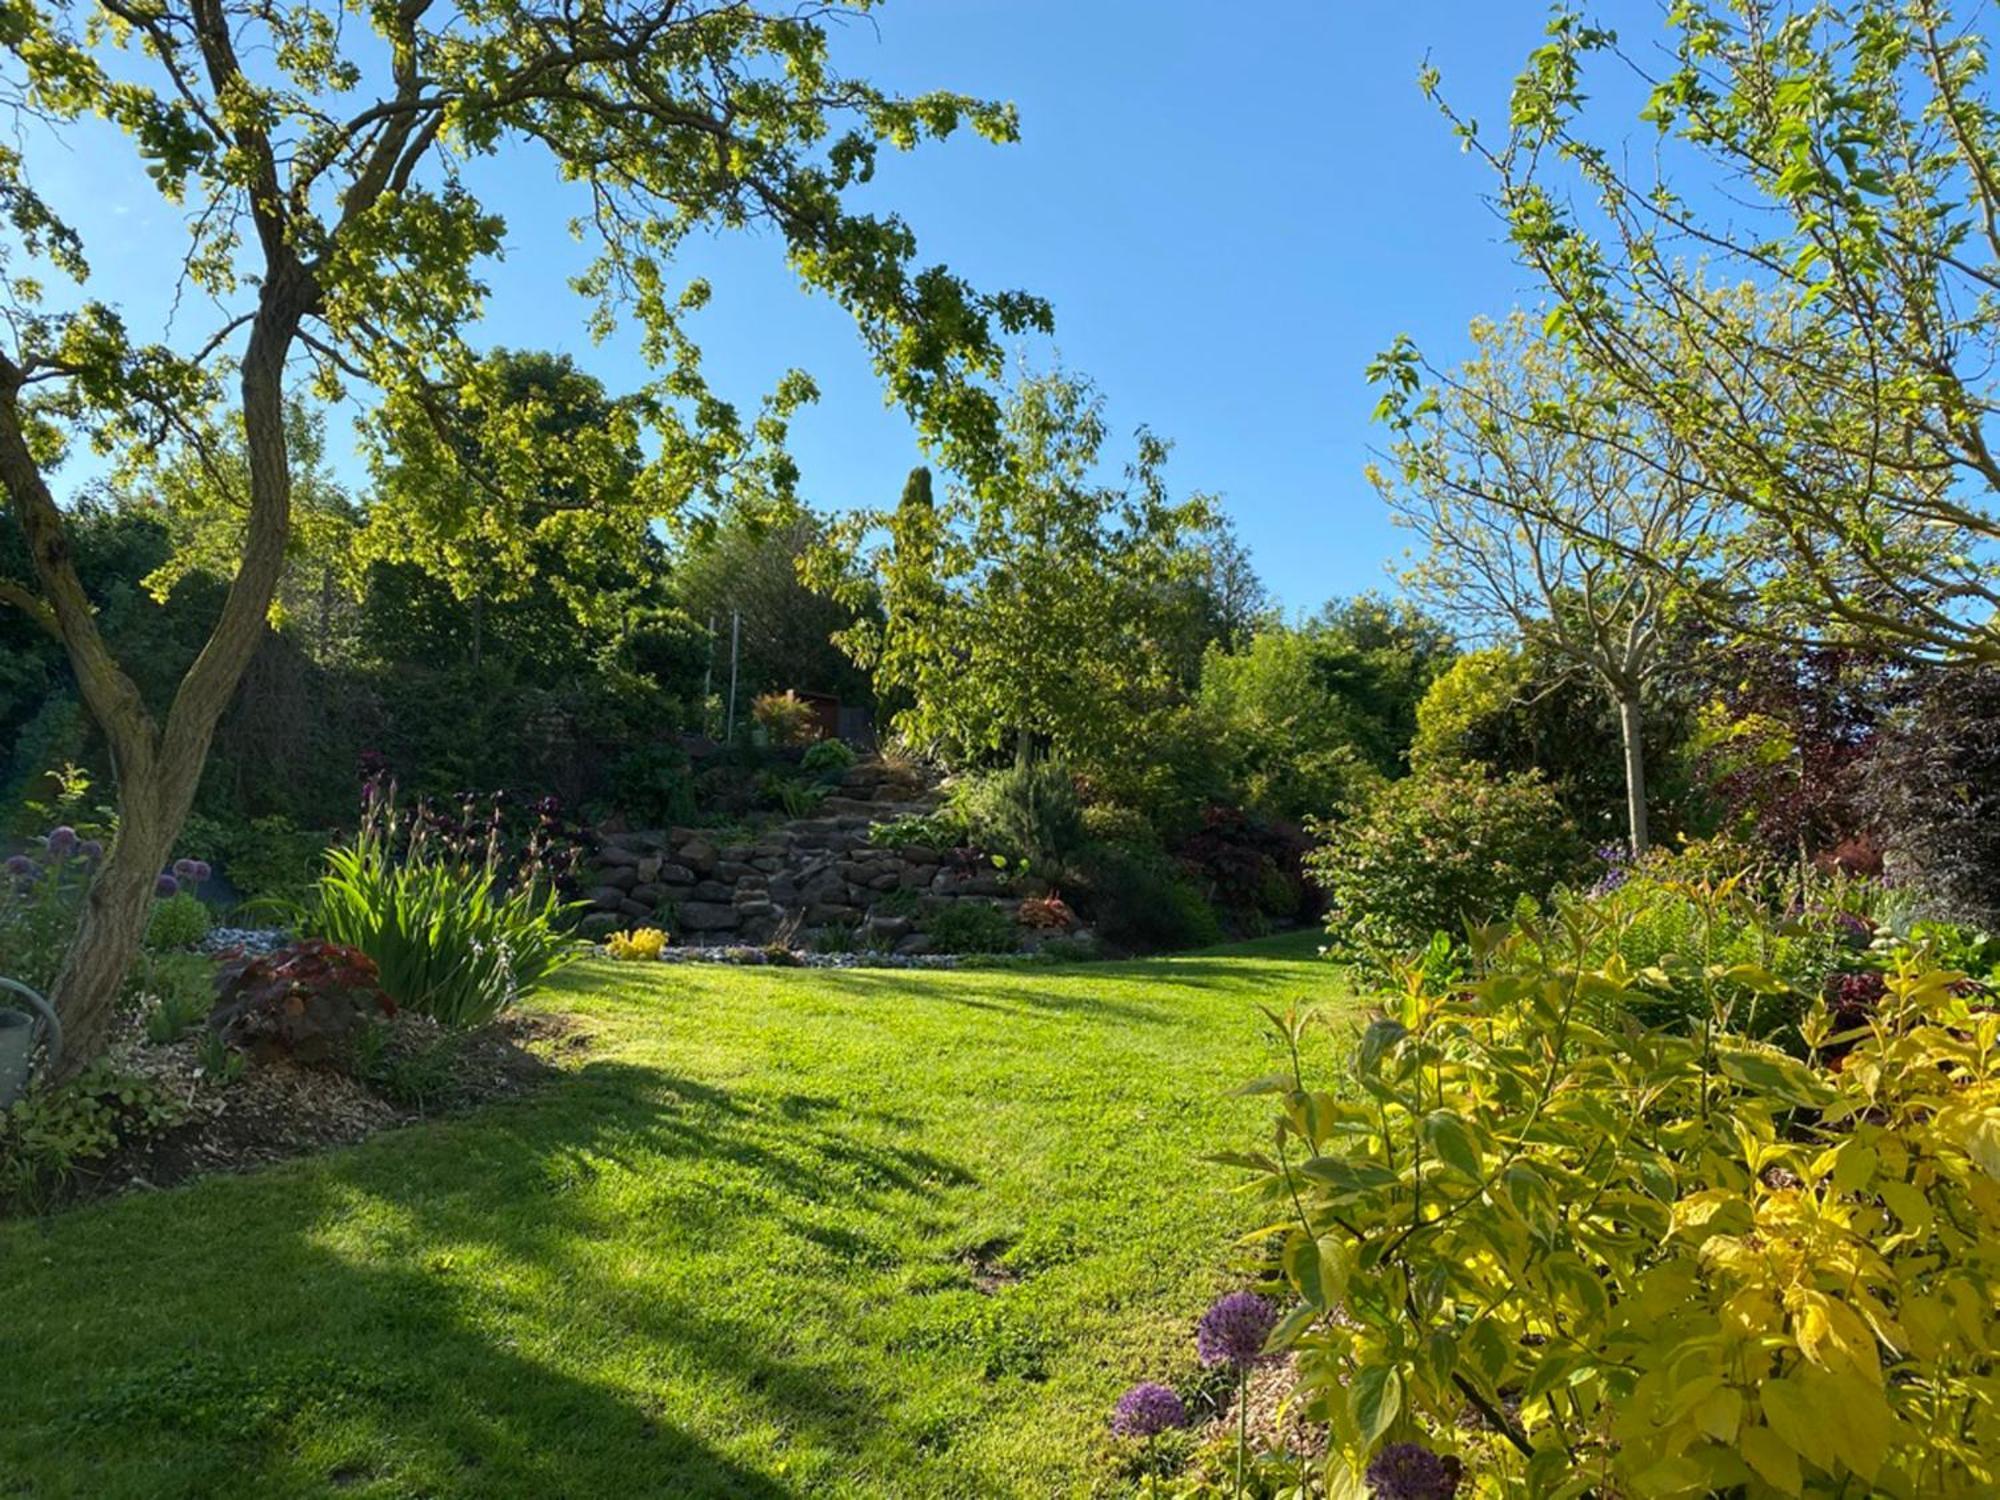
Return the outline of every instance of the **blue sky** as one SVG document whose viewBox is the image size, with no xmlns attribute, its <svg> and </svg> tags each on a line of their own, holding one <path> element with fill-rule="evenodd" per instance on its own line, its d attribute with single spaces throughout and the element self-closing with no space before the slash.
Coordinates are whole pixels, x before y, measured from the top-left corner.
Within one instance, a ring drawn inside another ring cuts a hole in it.
<svg viewBox="0 0 2000 1500">
<path fill-rule="evenodd" d="M 1269 586 L 1288 608 L 1309 609 L 1331 596 L 1380 585 L 1403 544 L 1361 474 L 1376 433 L 1363 366 L 1403 330 L 1436 354 L 1461 348 L 1468 319 L 1535 299 L 1480 196 L 1490 183 L 1414 85 L 1428 53 L 1455 100 L 1497 124 L 1509 81 L 1539 37 L 1546 11 L 1534 0 L 1269 0 L 1239 7 L 1183 0 L 890 0 L 871 21 L 847 26 L 837 49 L 845 69 L 902 90 L 944 86 L 1015 101 L 1022 115 L 1023 142 L 996 148 L 967 137 L 887 162 L 876 195 L 911 221 L 925 253 L 985 286 L 1028 288 L 1055 304 L 1054 345 L 1031 348 L 1097 380 L 1121 433 L 1143 422 L 1175 441 L 1175 487 L 1220 493 Z M 701 248 L 688 266 L 713 280 L 717 297 L 696 325 L 714 386 L 748 406 L 792 365 L 813 373 L 824 397 L 793 429 L 807 497 L 824 508 L 889 502 L 917 453 L 906 422 L 884 406 L 862 350 L 837 307 L 800 296 L 773 241 L 735 236 Z M 616 390 L 641 378 L 634 352 L 620 341 L 592 347 L 566 282 L 583 258 L 564 230 L 570 207 L 538 160 L 489 163 L 476 179 L 510 223 L 508 259 L 493 272 L 489 341 L 568 351 Z M 92 293 L 123 304 L 138 331 L 158 329 L 167 305 L 160 246 L 180 233 L 120 141 L 92 136 L 45 187 L 83 222 L 97 271 Z M 1643 33 L 1655 12 L 1632 2 L 1627 29 Z"/>
</svg>

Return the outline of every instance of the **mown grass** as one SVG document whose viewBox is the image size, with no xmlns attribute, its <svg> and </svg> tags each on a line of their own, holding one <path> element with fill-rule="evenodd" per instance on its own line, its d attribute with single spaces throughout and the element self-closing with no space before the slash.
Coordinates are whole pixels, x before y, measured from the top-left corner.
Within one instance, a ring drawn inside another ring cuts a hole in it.
<svg viewBox="0 0 2000 1500">
<path fill-rule="evenodd" d="M 0 1496 L 701 1497 L 1086 1495 L 1127 1491 L 1103 1424 L 1110 1401 L 1134 1377 L 1188 1370 L 1191 1320 L 1219 1284 L 1242 1209 L 1201 1154 L 1247 1141 L 1267 1108 L 1226 1090 L 1278 1064 L 1257 1005 L 1338 993 L 1337 979 L 1297 937 L 1175 959 L 1033 971 L 835 972 L 591 965 L 570 972 L 547 1005 L 576 1014 L 592 1036 L 580 1064 L 534 1096 L 272 1170 L 0 1227 Z"/>
</svg>

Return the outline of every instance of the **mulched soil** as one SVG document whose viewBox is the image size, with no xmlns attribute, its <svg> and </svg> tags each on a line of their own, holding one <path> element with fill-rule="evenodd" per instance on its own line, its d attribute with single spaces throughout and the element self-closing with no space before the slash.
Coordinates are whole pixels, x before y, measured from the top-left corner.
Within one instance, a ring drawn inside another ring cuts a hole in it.
<svg viewBox="0 0 2000 1500">
<path fill-rule="evenodd" d="M 1297 1406 L 1290 1403 L 1298 1381 L 1296 1356 L 1266 1361 L 1252 1370 L 1247 1387 L 1248 1430 L 1251 1450 L 1317 1456 L 1326 1452 L 1328 1437 L 1325 1427 L 1305 1420 Z M 1236 1432 L 1235 1390 L 1233 1381 L 1219 1392 L 1220 1407 L 1203 1429 L 1204 1438 L 1234 1446 Z"/>
<path fill-rule="evenodd" d="M 343 1071 L 277 1062 L 251 1065 L 238 1078 L 218 1086 L 204 1076 L 199 1059 L 198 1033 L 168 1045 L 149 1043 L 133 1017 L 109 1051 L 115 1070 L 149 1079 L 171 1095 L 185 1111 L 184 1119 L 162 1132 L 128 1142 L 113 1155 L 73 1174 L 43 1211 L 132 1192 L 166 1188 L 211 1173 L 244 1171 L 360 1141 L 380 1131 L 526 1093 L 555 1076 L 563 1059 L 587 1046 L 587 1034 L 565 1017 L 516 1012 L 475 1031 L 455 1035 L 426 1017 L 403 1014 L 394 1019 L 384 1061 L 424 1060 L 422 1098 L 394 1097 Z"/>
</svg>

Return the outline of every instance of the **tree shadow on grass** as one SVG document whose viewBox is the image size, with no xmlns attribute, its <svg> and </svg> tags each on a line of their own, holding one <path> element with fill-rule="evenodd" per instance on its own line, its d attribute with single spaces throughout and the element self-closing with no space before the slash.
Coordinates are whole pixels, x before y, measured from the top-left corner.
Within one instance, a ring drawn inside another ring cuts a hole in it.
<svg viewBox="0 0 2000 1500">
<path fill-rule="evenodd" d="M 838 1282 L 849 1267 L 894 1267 L 900 1252 L 876 1231 L 973 1178 L 955 1164 L 889 1139 L 907 1123 L 803 1095 L 748 1098 L 647 1067 L 599 1060 L 535 1096 L 457 1122 L 387 1135 L 349 1152 L 146 1200 L 127 1200 L 53 1226 L 35 1294 L 96 1315 L 92 1325 L 0 1334 L 0 1358 L 15 1370 L 55 1367 L 62 1339 L 90 1339 L 93 1348 L 0 1421 L 0 1449 L 63 1479 L 29 1495 L 679 1496 L 780 1500 L 802 1492 L 762 1457 L 791 1452 L 840 1469 L 873 1443 L 906 1450 L 910 1439 L 850 1358 L 860 1312 Z M 711 1440 L 757 1426 L 761 1472 Z M 744 1258 L 742 1237 L 755 1234 L 777 1263 Z M 668 1409 L 669 1391 L 702 1410 Z M 151 1253 L 170 1234 L 173 1255 Z"/>
</svg>

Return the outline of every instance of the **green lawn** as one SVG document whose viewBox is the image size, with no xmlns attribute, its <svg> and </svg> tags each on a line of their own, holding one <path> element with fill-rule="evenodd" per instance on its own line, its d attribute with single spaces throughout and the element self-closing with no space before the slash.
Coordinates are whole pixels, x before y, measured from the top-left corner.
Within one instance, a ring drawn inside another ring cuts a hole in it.
<svg viewBox="0 0 2000 1500">
<path fill-rule="evenodd" d="M 1188 1370 L 1191 1320 L 1220 1283 L 1241 1209 L 1200 1154 L 1246 1141 L 1269 1107 L 1225 1090 L 1276 1065 L 1257 1005 L 1336 990 L 1308 934 L 1176 959 L 1062 969 L 909 973 L 585 965 L 546 1003 L 579 1015 L 593 1039 L 580 1064 L 534 1096 L 290 1166 L 0 1227 L 0 1496 L 142 1497 L 252 1495 L 543 1497 L 1036 1496 L 1123 1493 L 1104 1423 L 1110 1401 L 1133 1378 Z"/>
</svg>

